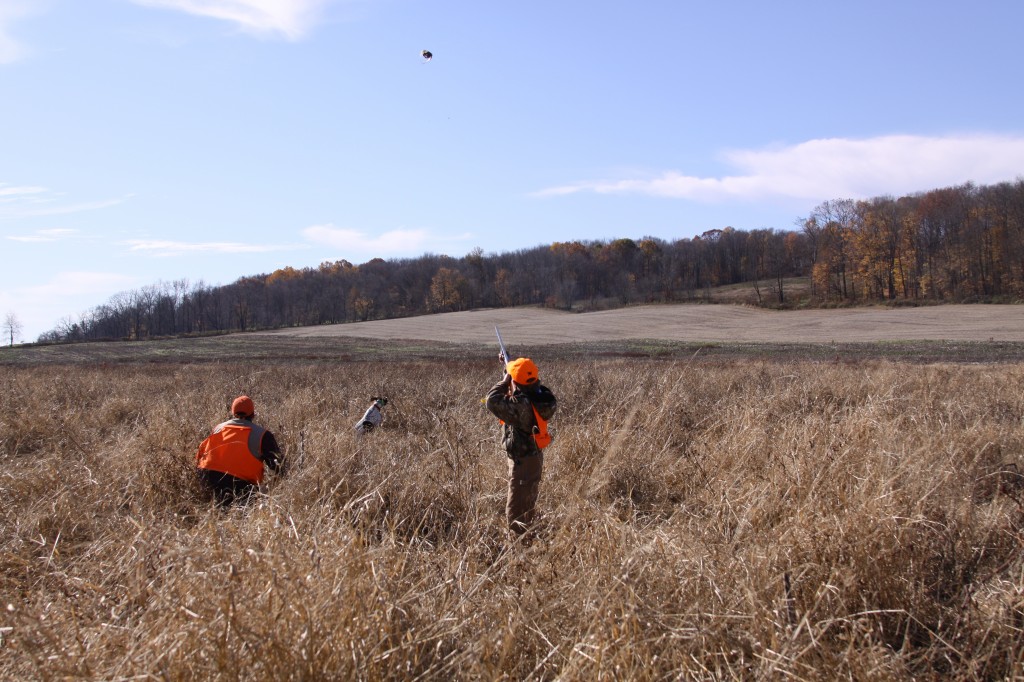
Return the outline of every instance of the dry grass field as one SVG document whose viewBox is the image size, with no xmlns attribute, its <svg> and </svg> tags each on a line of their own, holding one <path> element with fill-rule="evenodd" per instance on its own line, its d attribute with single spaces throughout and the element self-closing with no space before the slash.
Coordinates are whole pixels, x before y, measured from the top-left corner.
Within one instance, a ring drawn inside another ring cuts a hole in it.
<svg viewBox="0 0 1024 682">
<path fill-rule="evenodd" d="M 542 516 L 532 543 L 516 543 L 504 533 L 504 457 L 480 398 L 499 377 L 488 319 L 481 337 L 446 336 L 447 343 L 358 338 L 250 335 L 145 344 L 98 344 L 0 353 L 0 679 L 472 679 L 601 679 L 998 680 L 1024 677 L 1024 406 L 1021 337 L 898 344 L 803 344 L 766 337 L 761 345 L 575 338 L 557 345 L 499 321 L 512 350 L 531 354 L 560 400 L 539 503 Z M 192 477 L 196 446 L 239 392 L 255 397 L 258 421 L 274 430 L 288 454 L 289 468 L 247 507 L 214 509 Z M 383 393 L 390 397 L 384 428 L 360 440 L 351 429 L 372 396 Z"/>
</svg>

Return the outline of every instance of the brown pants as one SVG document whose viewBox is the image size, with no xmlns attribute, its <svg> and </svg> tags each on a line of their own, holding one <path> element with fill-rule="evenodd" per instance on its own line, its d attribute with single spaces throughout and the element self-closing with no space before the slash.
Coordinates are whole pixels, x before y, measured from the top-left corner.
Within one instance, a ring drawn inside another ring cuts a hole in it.
<svg viewBox="0 0 1024 682">
<path fill-rule="evenodd" d="M 536 502 L 538 498 L 543 465 L 543 455 L 539 454 L 517 460 L 509 460 L 509 483 L 506 510 L 506 515 L 509 529 L 519 535 L 523 534 L 533 522 Z"/>
</svg>

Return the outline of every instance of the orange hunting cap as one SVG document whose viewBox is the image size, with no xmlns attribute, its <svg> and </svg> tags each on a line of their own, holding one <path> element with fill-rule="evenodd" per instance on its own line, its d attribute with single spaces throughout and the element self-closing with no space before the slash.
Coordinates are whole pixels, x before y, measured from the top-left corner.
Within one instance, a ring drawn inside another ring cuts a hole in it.
<svg viewBox="0 0 1024 682">
<path fill-rule="evenodd" d="M 538 369 L 535 363 L 528 358 L 520 358 L 506 364 L 506 370 L 516 384 L 523 386 L 529 386 L 538 382 Z"/>
<path fill-rule="evenodd" d="M 234 414 L 239 414 L 247 416 L 252 416 L 254 413 L 254 405 L 252 399 L 244 395 L 238 397 L 232 402 L 231 411 Z"/>
</svg>

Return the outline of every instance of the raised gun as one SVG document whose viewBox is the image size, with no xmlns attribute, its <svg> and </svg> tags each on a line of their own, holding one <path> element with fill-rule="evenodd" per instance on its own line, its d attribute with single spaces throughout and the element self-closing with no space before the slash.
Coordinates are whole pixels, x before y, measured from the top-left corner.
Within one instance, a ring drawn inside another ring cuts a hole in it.
<svg viewBox="0 0 1024 682">
<path fill-rule="evenodd" d="M 495 332 L 498 340 L 502 363 L 502 367 L 503 371 L 507 365 L 511 360 L 509 357 L 502 339 L 499 329 L 497 325 L 495 325 Z"/>
</svg>

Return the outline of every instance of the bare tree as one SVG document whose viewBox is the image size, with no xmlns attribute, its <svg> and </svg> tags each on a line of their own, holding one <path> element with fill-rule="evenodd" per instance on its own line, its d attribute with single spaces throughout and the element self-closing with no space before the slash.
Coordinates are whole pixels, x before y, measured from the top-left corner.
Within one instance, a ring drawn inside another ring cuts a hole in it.
<svg viewBox="0 0 1024 682">
<path fill-rule="evenodd" d="M 9 345 L 13 346 L 17 338 L 20 342 L 23 330 L 23 326 L 21 322 L 13 311 L 9 311 L 4 317 L 3 326 L 3 335 L 9 339 Z"/>
</svg>

